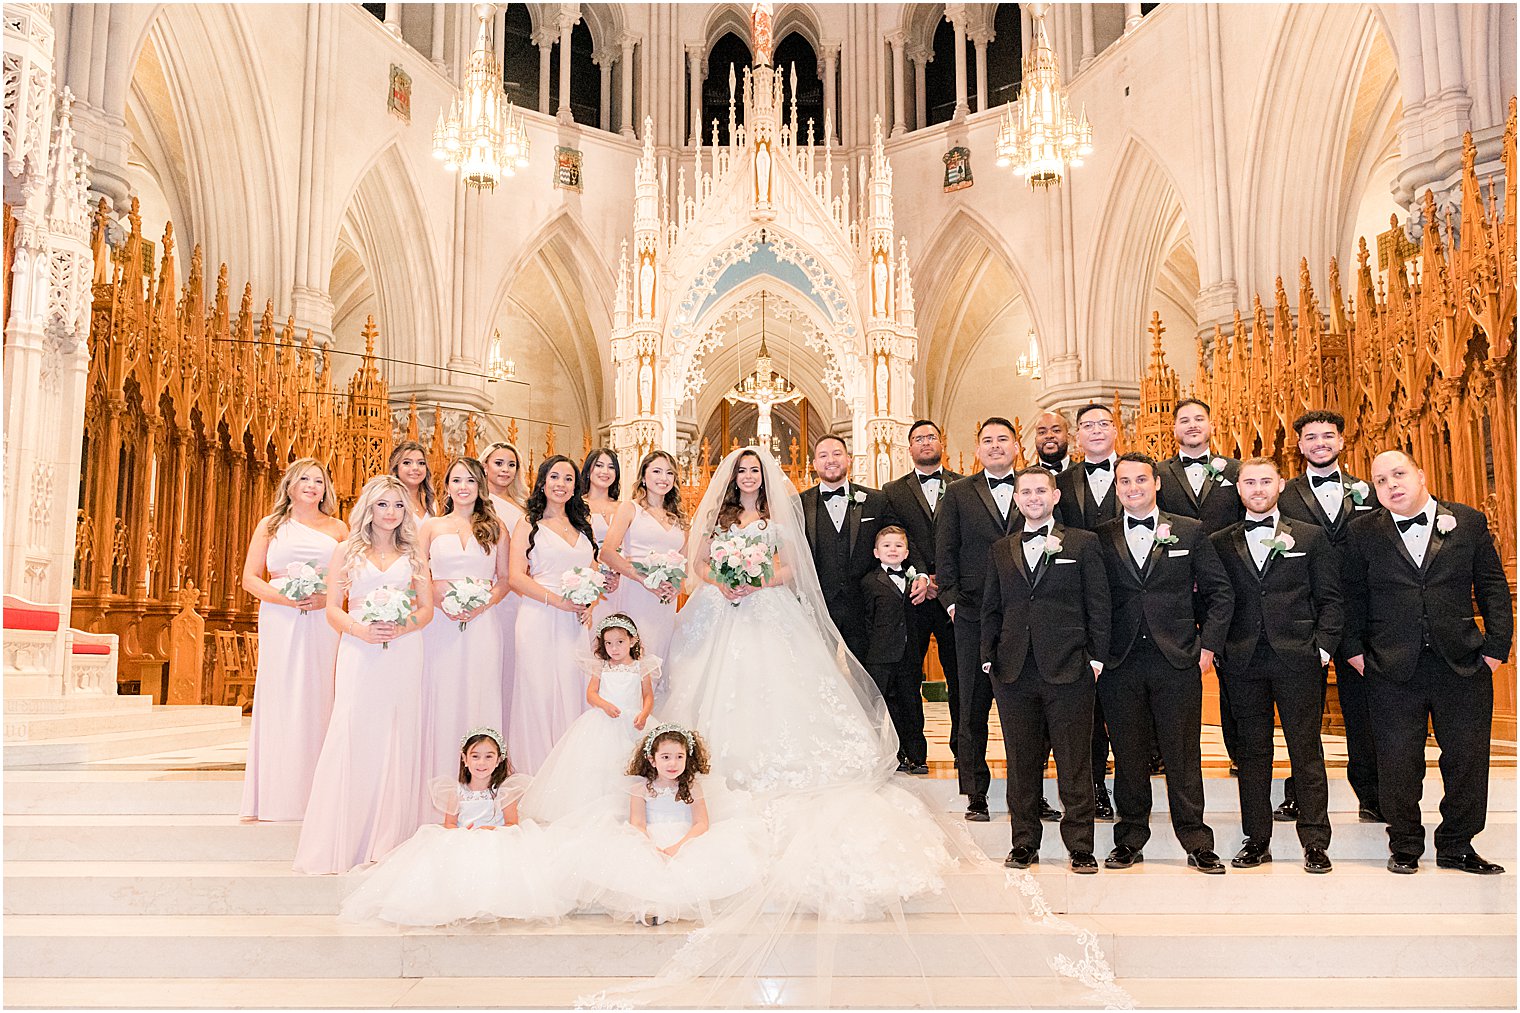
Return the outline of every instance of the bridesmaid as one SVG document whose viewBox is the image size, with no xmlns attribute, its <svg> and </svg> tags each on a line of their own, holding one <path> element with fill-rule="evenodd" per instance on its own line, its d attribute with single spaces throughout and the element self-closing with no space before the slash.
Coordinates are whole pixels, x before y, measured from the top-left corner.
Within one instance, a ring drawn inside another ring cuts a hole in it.
<svg viewBox="0 0 1520 1013">
<path fill-rule="evenodd" d="M 377 860 L 408 839 L 422 821 L 421 680 L 423 645 L 419 632 L 433 616 L 432 590 L 404 486 L 393 476 L 379 476 L 366 482 L 354 506 L 349 537 L 334 551 L 329 570 L 328 622 L 343 635 L 338 646 L 333 711 L 316 769 L 294 864 L 296 871 L 312 874 L 339 873 Z M 358 617 L 366 597 L 381 587 L 416 592 L 416 610 L 407 623 L 362 622 Z"/>
<path fill-rule="evenodd" d="M 651 591 L 632 565 L 654 552 L 686 552 L 686 520 L 681 504 L 675 459 L 666 451 L 656 450 L 646 454 L 640 464 L 631 500 L 620 503 L 598 557 L 603 563 L 626 578 L 621 591 L 622 611 L 635 621 L 645 651 L 663 659 L 667 657 L 676 613 L 676 591 L 668 582 Z"/>
<path fill-rule="evenodd" d="M 456 458 L 445 472 L 441 515 L 426 520 L 421 531 L 422 551 L 429 561 L 438 620 L 424 630 L 423 719 L 425 782 L 441 777 L 458 779 L 459 739 L 473 727 L 494 727 L 503 714 L 501 691 L 501 629 L 495 614 L 487 615 L 508 593 L 509 557 L 503 528 L 486 493 L 486 477 L 480 462 L 470 458 Z M 447 612 L 444 602 L 451 581 L 472 577 L 493 582 L 490 597 L 483 606 L 456 614 Z"/>
<path fill-rule="evenodd" d="M 510 536 L 524 516 L 528 493 L 522 477 L 522 458 L 518 449 L 510 443 L 496 442 L 487 447 L 482 457 L 490 493 L 490 499 L 503 528 L 503 543 L 497 552 L 510 563 Z M 503 716 L 496 727 L 504 729 L 509 726 L 515 671 L 515 633 L 520 595 L 510 594 L 492 610 L 501 631 L 502 657 L 501 667 Z"/>
<path fill-rule="evenodd" d="M 289 465 L 278 486 L 272 513 L 258 522 L 249 545 L 242 577 L 242 587 L 260 600 L 258 626 L 259 646 L 253 715 L 240 813 L 243 820 L 299 821 L 304 814 L 333 701 L 333 672 L 339 634 L 320 618 L 306 614 L 326 608 L 325 593 L 295 600 L 282 596 L 264 575 L 278 580 L 292 564 L 306 563 L 325 569 L 348 529 L 336 516 L 337 499 L 325 469 L 313 458 L 302 458 Z"/>
<path fill-rule="evenodd" d="M 591 609 L 574 603 L 557 593 L 562 575 L 574 567 L 594 567 L 596 547 L 587 506 L 576 492 L 578 474 L 571 459 L 557 455 L 541 463 L 524 518 L 511 539 L 511 588 L 522 596 L 516 628 L 517 677 L 507 745 L 517 771 L 535 774 L 556 741 L 586 708 L 586 678 L 577 658 L 588 651 Z"/>
<path fill-rule="evenodd" d="M 616 453 L 604 446 L 591 450 L 584 460 L 577 484 L 577 492 L 585 501 L 589 509 L 594 536 L 598 545 L 605 543 L 612 520 L 618 509 L 621 492 L 620 461 Z M 595 610 L 596 619 L 622 611 L 621 576 L 615 571 L 603 565 L 607 581 L 606 594 Z"/>
<path fill-rule="evenodd" d="M 436 498 L 425 448 L 417 441 L 407 440 L 398 444 L 391 453 L 388 463 L 388 473 L 399 480 L 405 489 L 409 510 L 418 528 L 434 511 Z"/>
</svg>

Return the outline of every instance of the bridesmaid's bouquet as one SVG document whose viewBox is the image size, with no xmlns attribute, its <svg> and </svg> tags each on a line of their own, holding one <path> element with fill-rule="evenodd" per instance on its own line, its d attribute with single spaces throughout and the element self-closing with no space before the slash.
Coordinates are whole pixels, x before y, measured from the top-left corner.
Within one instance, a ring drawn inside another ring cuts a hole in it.
<svg viewBox="0 0 1520 1013">
<path fill-rule="evenodd" d="M 441 603 L 446 613 L 457 615 L 483 607 L 489 600 L 493 584 L 490 580 L 479 578 L 462 578 L 450 582 Z M 459 621 L 459 629 L 464 632 L 468 621 Z"/>
<path fill-rule="evenodd" d="M 356 618 L 362 623 L 369 624 L 381 622 L 390 623 L 400 627 L 413 621 L 416 609 L 416 592 L 410 588 L 399 588 L 382 584 L 369 593 L 362 601 Z M 388 649 L 388 642 L 381 642 L 382 649 Z"/>
<path fill-rule="evenodd" d="M 642 579 L 643 586 L 652 591 L 664 584 L 670 584 L 675 592 L 679 593 L 685 580 L 687 560 L 679 551 L 671 550 L 663 552 L 651 552 L 642 559 L 631 563 L 635 571 Z"/>
<path fill-rule="evenodd" d="M 712 540 L 709 553 L 709 576 L 715 584 L 733 590 L 747 586 L 760 587 L 774 575 L 774 549 L 761 537 L 740 532 L 720 534 Z"/>
<path fill-rule="evenodd" d="M 287 566 L 285 576 L 273 579 L 270 583 L 280 595 L 292 601 L 300 601 L 327 592 L 326 569 L 318 565 L 316 561 L 306 562 L 296 561 Z M 304 616 L 305 611 L 299 613 Z"/>
<path fill-rule="evenodd" d="M 606 578 L 597 568 L 587 567 L 574 567 L 563 574 L 560 581 L 559 593 L 576 605 L 587 606 L 598 600 L 606 590 Z"/>
</svg>

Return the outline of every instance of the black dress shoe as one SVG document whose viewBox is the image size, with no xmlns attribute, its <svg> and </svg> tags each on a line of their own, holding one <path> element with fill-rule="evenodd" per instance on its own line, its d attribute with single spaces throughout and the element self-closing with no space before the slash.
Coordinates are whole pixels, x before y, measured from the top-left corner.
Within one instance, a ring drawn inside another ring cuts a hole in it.
<svg viewBox="0 0 1520 1013">
<path fill-rule="evenodd" d="M 1204 873 L 1214 875 L 1226 873 L 1226 868 L 1215 853 L 1210 850 L 1201 848 L 1188 853 L 1188 865 Z"/>
<path fill-rule="evenodd" d="M 1126 869 L 1136 864 L 1143 862 L 1143 854 L 1140 850 L 1123 845 L 1119 845 L 1112 850 L 1105 860 L 1105 866 L 1112 869 Z"/>
<path fill-rule="evenodd" d="M 1418 855 L 1394 852 L 1387 861 L 1387 867 L 1389 871 L 1398 874 L 1415 874 L 1418 870 Z"/>
<path fill-rule="evenodd" d="M 1385 823 L 1386 821 L 1377 808 L 1363 805 L 1359 808 L 1358 817 L 1360 822 L 1367 823 Z"/>
<path fill-rule="evenodd" d="M 990 822 L 990 816 L 986 796 L 968 796 L 968 804 L 965 816 L 965 820 L 977 822 Z"/>
<path fill-rule="evenodd" d="M 1086 852 L 1072 852 L 1069 857 L 1070 869 L 1075 874 L 1096 874 L 1098 870 L 1098 864 L 1094 854 Z"/>
<path fill-rule="evenodd" d="M 1229 864 L 1237 868 L 1255 868 L 1272 861 L 1269 845 L 1248 840 Z"/>
<path fill-rule="evenodd" d="M 1061 811 L 1056 809 L 1049 805 L 1048 801 L 1042 796 L 1041 799 L 1040 820 L 1044 822 L 1059 822 L 1063 815 Z"/>
<path fill-rule="evenodd" d="M 906 772 L 913 775 L 927 775 L 929 772 L 929 768 L 926 763 L 918 762 L 909 762 L 906 767 Z"/>
<path fill-rule="evenodd" d="M 900 760 L 895 771 L 905 773 L 910 772 L 911 766 L 907 760 Z"/>
<path fill-rule="evenodd" d="M 1296 822 L 1299 817 L 1299 810 L 1295 799 L 1286 799 L 1273 811 L 1273 820 L 1279 822 Z"/>
<path fill-rule="evenodd" d="M 1039 854 L 1036 848 L 1024 846 L 1019 846 L 1011 849 L 1004 863 L 1007 868 L 1026 869 L 1031 865 L 1039 863 Z"/>
<path fill-rule="evenodd" d="M 1304 869 L 1310 873 L 1321 874 L 1331 872 L 1332 864 L 1324 848 L 1306 847 L 1303 852 L 1304 856 Z"/>
<path fill-rule="evenodd" d="M 1166 771 L 1165 763 L 1158 754 L 1150 759 L 1150 772 L 1152 776 L 1160 775 L 1164 775 Z"/>
<path fill-rule="evenodd" d="M 1108 792 L 1103 782 L 1095 783 L 1095 820 L 1107 822 L 1114 820 L 1114 811 Z"/>
<path fill-rule="evenodd" d="M 1228 775 L 1232 777 L 1239 777 L 1239 770 L 1237 765 L 1231 760 L 1228 770 Z"/>
<path fill-rule="evenodd" d="M 1465 855 L 1449 856 L 1437 856 L 1436 863 L 1438 868 L 1453 869 L 1477 875 L 1499 875 L 1504 873 L 1504 868 L 1497 864 L 1484 860 L 1475 852 L 1469 852 Z"/>
</svg>

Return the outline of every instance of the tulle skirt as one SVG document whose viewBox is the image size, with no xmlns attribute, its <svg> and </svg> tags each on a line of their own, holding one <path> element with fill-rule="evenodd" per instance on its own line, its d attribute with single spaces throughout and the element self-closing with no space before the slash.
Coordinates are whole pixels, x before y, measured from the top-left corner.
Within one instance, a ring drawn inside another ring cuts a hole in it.
<svg viewBox="0 0 1520 1013">
<path fill-rule="evenodd" d="M 621 717 L 612 718 L 599 708 L 592 708 L 575 720 L 543 764 L 519 804 L 522 815 L 526 818 L 552 823 L 583 815 L 600 806 L 627 781 L 626 770 L 644 733 L 634 728 L 632 720 L 638 710 L 636 705 L 623 707 Z M 657 722 L 651 716 L 645 728 L 653 728 Z M 626 818 L 627 807 L 625 803 L 621 811 Z"/>
<path fill-rule="evenodd" d="M 663 921 L 686 920 L 708 921 L 722 904 L 758 884 L 762 869 L 761 829 L 755 820 L 739 816 L 713 821 L 705 834 L 687 841 L 673 857 L 660 851 L 685 835 L 690 827 L 681 823 L 652 823 L 647 834 L 625 822 L 604 824 L 587 854 L 580 899 L 583 908 L 601 909 L 618 919 L 657 918 Z"/>
</svg>

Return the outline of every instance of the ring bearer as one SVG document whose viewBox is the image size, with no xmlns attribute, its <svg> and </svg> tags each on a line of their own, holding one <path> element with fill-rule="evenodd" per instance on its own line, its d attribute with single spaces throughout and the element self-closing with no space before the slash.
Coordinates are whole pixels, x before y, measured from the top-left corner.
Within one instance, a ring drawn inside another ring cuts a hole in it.
<svg viewBox="0 0 1520 1013">
<path fill-rule="evenodd" d="M 877 532 L 873 554 L 881 564 L 861 579 L 868 637 L 864 665 L 882 694 L 899 741 L 898 771 L 921 775 L 928 773 L 920 667 L 913 595 L 923 593 L 929 578 L 909 565 L 909 541 L 905 529 L 891 524 Z"/>
</svg>

